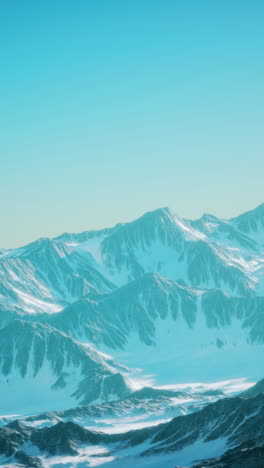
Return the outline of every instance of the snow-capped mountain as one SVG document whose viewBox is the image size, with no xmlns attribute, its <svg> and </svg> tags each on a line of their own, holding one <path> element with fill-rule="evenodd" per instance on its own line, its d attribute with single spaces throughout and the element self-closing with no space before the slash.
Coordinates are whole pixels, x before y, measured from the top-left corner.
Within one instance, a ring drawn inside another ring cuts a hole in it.
<svg viewBox="0 0 264 468">
<path fill-rule="evenodd" d="M 57 312 L 64 306 L 72 302 L 88 292 L 105 292 L 111 290 L 114 286 L 96 270 L 91 265 L 92 259 L 88 252 L 81 255 L 66 244 L 61 242 L 49 239 L 41 239 L 22 248 L 4 252 L 0 257 L 0 302 L 11 310 L 20 309 L 22 313 Z"/>
<path fill-rule="evenodd" d="M 13 421 L 13 414 L 23 415 L 23 424 L 11 422 L 1 430 L 3 463 L 30 466 L 52 466 L 60 461 L 60 456 L 81 457 L 80 461 L 91 465 L 105 454 L 104 461 L 118 467 L 131 455 L 131 462 L 153 467 L 163 458 L 171 467 L 178 463 L 194 463 L 193 453 L 205 448 L 203 458 L 223 456 L 225 450 L 232 445 L 234 434 L 227 429 L 231 409 L 241 429 L 250 429 L 255 441 L 254 427 L 260 422 L 254 411 L 263 407 L 261 382 L 238 399 L 222 400 L 225 395 L 219 388 L 210 395 L 195 396 L 172 386 L 203 382 L 247 378 L 255 381 L 263 377 L 261 354 L 264 348 L 264 205 L 228 221 L 207 213 L 197 220 L 185 220 L 166 208 L 147 213 L 134 221 L 98 231 L 89 231 L 78 234 L 65 233 L 54 239 L 41 239 L 17 249 L 0 251 L 0 414 L 2 421 Z M 116 420 L 114 424 L 104 421 L 106 434 L 100 435 L 96 427 L 103 415 Z M 123 436 L 108 433 L 122 414 Z M 127 431 L 132 420 L 134 428 L 146 427 L 132 434 Z M 235 444 L 247 443 L 239 431 Z M 183 457 L 172 457 L 168 446 Z M 55 459 L 47 462 L 44 452 Z M 252 419 L 252 428 L 247 426 L 246 419 Z M 208 407 L 207 402 L 219 400 L 212 405 Z M 80 426 L 93 427 L 93 432 Z M 94 444 L 101 446 L 97 454 Z M 242 411 L 245 421 L 238 418 Z M 190 426 L 196 435 L 190 436 Z M 213 427 L 223 428 L 214 433 Z M 179 414 L 181 419 L 170 419 Z M 49 447 L 45 441 L 53 440 Z"/>
<path fill-rule="evenodd" d="M 261 333 L 261 328 L 264 318 L 261 313 L 264 307 L 264 298 L 259 296 L 240 297 L 228 295 L 219 289 L 202 289 L 187 287 L 162 277 L 155 273 L 149 273 L 107 294 L 96 295 L 91 293 L 56 314 L 50 316 L 44 315 L 39 316 L 39 320 L 46 322 L 67 333 L 76 337 L 87 339 L 96 344 L 102 343 L 112 349 L 124 349 L 130 335 L 136 334 L 138 339 L 147 345 L 158 345 L 158 339 L 156 335 L 162 321 L 171 323 L 183 322 L 187 327 L 195 332 L 196 326 L 200 329 L 202 320 L 206 328 L 218 330 L 219 340 L 215 343 L 219 348 L 225 345 L 224 341 L 220 342 L 221 329 L 230 327 L 233 321 L 240 323 L 241 329 L 245 329 L 248 333 L 248 341 L 264 343 L 264 338 Z M 213 339 L 211 334 L 210 343 Z"/>
<path fill-rule="evenodd" d="M 20 320 L 14 320 L 0 330 L 0 392 L 1 398 L 0 411 L 29 413 L 40 409 L 47 410 L 60 408 L 64 409 L 80 403 L 85 404 L 95 401 L 105 401 L 128 395 L 131 391 L 125 376 L 129 372 L 125 367 L 115 362 L 109 357 L 98 352 L 89 344 L 81 344 L 54 328 L 38 323 L 27 322 Z"/>
<path fill-rule="evenodd" d="M 230 220 L 230 224 L 234 225 L 240 232 L 244 233 L 252 238 L 257 242 L 263 246 L 264 242 L 263 236 L 264 230 L 264 203 L 253 210 L 247 212 L 237 217 Z"/>
<path fill-rule="evenodd" d="M 241 376 L 241 368 L 249 377 L 260 378 L 262 374 L 262 366 L 258 356 L 263 349 L 264 298 L 257 296 L 233 297 L 218 289 L 204 290 L 187 287 L 150 273 L 106 295 L 88 295 L 56 314 L 39 316 L 39 320 L 52 326 L 81 341 L 89 341 L 99 349 L 111 354 L 129 366 L 135 367 L 142 366 L 145 372 L 158 375 L 160 383 L 171 382 L 170 377 L 179 379 L 184 378 L 188 380 L 192 378 L 205 379 L 208 373 L 215 378 L 229 378 Z M 141 355 L 144 355 L 144 360 L 141 364 Z M 210 358 L 214 355 L 214 361 Z"/>
<path fill-rule="evenodd" d="M 157 425 L 178 415 L 191 413 L 200 409 L 207 404 L 225 396 L 221 390 L 209 390 L 203 387 L 200 391 L 190 392 L 145 387 L 130 394 L 126 397 L 121 399 L 99 404 L 92 404 L 75 407 L 67 410 L 47 412 L 19 418 L 19 421 L 27 425 L 37 427 L 49 427 L 59 422 L 73 422 L 95 431 L 117 433 L 124 432 L 146 426 Z M 3 426 L 17 419 L 17 415 L 5 416 L 0 419 L 0 426 Z"/>
<path fill-rule="evenodd" d="M 208 223 L 188 221 L 175 216 L 169 209 L 165 208 L 148 213 L 131 223 L 118 225 L 111 230 L 87 233 L 81 235 L 62 235 L 59 239 L 79 251 L 88 252 L 93 256 L 95 267 L 119 286 L 139 277 L 148 272 L 155 272 L 170 279 L 183 282 L 187 285 L 210 288 L 219 286 L 229 293 L 240 294 L 253 290 L 258 286 L 259 280 L 256 270 L 264 264 L 258 255 L 260 247 L 256 242 L 234 228 L 231 222 L 223 222 L 213 235 L 205 227 Z"/>
<path fill-rule="evenodd" d="M 157 273 L 162 276 L 188 286 L 203 288 L 220 288 L 231 295 L 260 294 L 262 288 L 264 263 L 263 256 L 263 243 L 254 239 L 257 231 L 260 240 L 264 233 L 263 222 L 263 206 L 230 221 L 220 220 L 211 215 L 204 215 L 200 220 L 192 221 L 182 219 L 173 214 L 169 209 L 160 209 L 146 214 L 131 223 L 117 225 L 113 228 L 76 234 L 64 234 L 55 239 L 41 239 L 21 248 L 0 251 L 0 276 L 1 280 L 0 299 L 2 304 L 13 310 L 18 308 L 26 313 L 47 312 L 55 312 L 89 293 L 106 293 L 142 276 L 146 273 Z"/>
<path fill-rule="evenodd" d="M 223 220 L 207 214 L 195 221 L 181 219 L 166 208 L 147 213 L 135 221 L 99 231 L 89 231 L 79 234 L 64 234 L 55 239 L 41 239 L 21 248 L 2 251 L 0 257 L 0 303 L 1 309 L 0 326 L 4 326 L 18 318 L 54 327 L 75 340 L 92 343 L 102 351 L 113 353 L 117 359 L 132 367 L 142 367 L 147 372 L 157 374 L 156 363 L 162 363 L 163 381 L 169 374 L 177 377 L 192 378 L 194 357 L 198 368 L 205 369 L 209 355 L 213 352 L 217 363 L 213 368 L 221 373 L 220 378 L 224 378 L 224 369 L 232 354 L 237 378 L 246 355 L 254 377 L 261 377 L 258 360 L 254 358 L 259 352 L 259 345 L 264 342 L 263 299 L 261 295 L 264 269 L 264 250 L 260 241 L 263 224 L 263 205 L 252 211 L 231 220 Z M 138 359 L 143 352 L 145 357 L 144 366 L 139 366 Z M 231 365 L 229 379 L 234 370 Z"/>
<path fill-rule="evenodd" d="M 264 394 L 249 398 L 236 397 L 221 399 L 191 414 L 175 417 L 171 421 L 156 425 L 122 433 L 110 434 L 92 431 L 70 421 L 66 422 L 61 421 L 49 427 L 36 428 L 18 421 L 13 421 L 0 429 L 0 453 L 2 457 L 2 466 L 8 466 L 11 460 L 12 466 L 55 466 L 59 463 L 69 463 L 69 466 L 80 466 L 84 463 L 88 466 L 93 466 L 93 461 L 97 465 L 109 463 L 109 467 L 147 467 L 158 468 L 162 466 L 174 467 L 207 466 L 197 462 L 206 458 L 221 457 L 226 460 L 231 456 L 231 461 L 243 460 L 243 449 L 247 460 L 251 454 L 251 464 L 241 466 L 261 468 L 263 459 L 258 457 L 258 449 L 263 450 L 264 431 L 262 422 L 264 409 Z M 208 466 L 240 466 L 226 463 L 222 465 L 211 465 L 208 461 Z"/>
</svg>

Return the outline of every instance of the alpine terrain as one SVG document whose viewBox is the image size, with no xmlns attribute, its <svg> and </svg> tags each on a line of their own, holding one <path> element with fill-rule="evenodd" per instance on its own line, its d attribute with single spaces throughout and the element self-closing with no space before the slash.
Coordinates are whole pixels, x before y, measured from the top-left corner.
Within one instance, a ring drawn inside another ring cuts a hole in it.
<svg viewBox="0 0 264 468">
<path fill-rule="evenodd" d="M 147 213 L 135 221 L 96 231 L 88 231 L 77 234 L 65 233 L 53 239 L 43 238 L 20 248 L 0 251 L 0 465 L 8 467 L 78 467 L 91 466 L 154 468 L 196 467 L 225 468 L 264 468 L 264 371 L 262 361 L 264 353 L 264 203 L 253 210 L 228 220 L 207 213 L 197 220 L 182 219 L 166 207 Z"/>
</svg>

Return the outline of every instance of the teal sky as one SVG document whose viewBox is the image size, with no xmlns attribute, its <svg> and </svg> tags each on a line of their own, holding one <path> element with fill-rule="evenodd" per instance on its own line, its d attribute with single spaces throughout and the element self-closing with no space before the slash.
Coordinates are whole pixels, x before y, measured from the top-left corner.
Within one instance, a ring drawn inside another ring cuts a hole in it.
<svg viewBox="0 0 264 468">
<path fill-rule="evenodd" d="M 225 218 L 253 208 L 264 200 L 263 180 L 264 168 L 264 4 L 262 0 L 0 0 L 0 29 L 1 51 L 0 94 L 1 216 L 0 247 L 14 247 L 43 236 L 54 236 L 66 231 L 74 232 L 113 225 L 117 222 L 131 220 L 145 212 L 163 206 L 169 206 L 181 216 L 193 218 L 198 217 L 206 211 Z"/>
</svg>

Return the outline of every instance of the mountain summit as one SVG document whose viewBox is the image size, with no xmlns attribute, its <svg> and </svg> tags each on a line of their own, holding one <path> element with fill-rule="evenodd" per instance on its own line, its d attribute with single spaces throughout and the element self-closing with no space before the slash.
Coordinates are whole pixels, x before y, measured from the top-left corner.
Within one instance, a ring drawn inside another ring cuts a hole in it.
<svg viewBox="0 0 264 468">
<path fill-rule="evenodd" d="M 259 431 L 263 408 L 263 373 L 261 355 L 264 346 L 264 205 L 228 221 L 207 213 L 197 220 L 182 219 L 166 207 L 147 213 L 133 221 L 97 231 L 88 231 L 78 234 L 65 233 L 54 239 L 43 238 L 17 249 L 0 251 L 0 423 L 0 463 L 4 466 L 56 466 L 64 462 L 74 466 L 107 463 L 111 466 L 169 466 L 192 464 L 209 457 L 215 457 L 212 465 L 207 459 L 204 466 L 218 466 L 236 458 L 257 461 L 263 449 L 264 441 Z M 251 388 L 245 378 L 260 382 Z M 231 396 L 243 390 L 239 397 Z"/>
</svg>

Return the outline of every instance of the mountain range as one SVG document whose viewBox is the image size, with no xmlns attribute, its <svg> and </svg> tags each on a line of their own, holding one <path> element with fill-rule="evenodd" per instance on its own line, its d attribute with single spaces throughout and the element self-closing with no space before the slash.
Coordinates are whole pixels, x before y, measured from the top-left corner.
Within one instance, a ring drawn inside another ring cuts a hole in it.
<svg viewBox="0 0 264 468">
<path fill-rule="evenodd" d="M 82 462 L 122 466 L 123 460 L 142 466 L 191 466 L 203 459 L 204 466 L 234 466 L 232 460 L 244 456 L 257 460 L 264 449 L 263 433 L 256 430 L 263 405 L 261 381 L 254 393 L 253 383 L 263 378 L 261 357 L 264 343 L 264 203 L 253 210 L 227 221 L 207 213 L 197 220 L 185 220 L 166 208 L 147 213 L 134 221 L 98 231 L 88 231 L 78 234 L 65 233 L 53 239 L 43 238 L 17 249 L 1 249 L 0 254 L 0 406 L 2 462 L 9 466 L 56 466 L 62 456 L 69 467 Z M 225 384 L 211 388 L 215 382 L 234 381 L 246 378 L 244 392 L 238 397 L 226 392 Z M 244 422 L 230 422 L 230 410 L 233 416 L 246 414 Z M 114 426 L 117 431 L 119 421 L 126 431 L 119 435 L 110 433 Z M 110 431 L 101 433 L 101 417 Z M 130 434 L 126 418 L 137 428 Z M 248 439 L 241 436 L 244 423 Z M 249 439 L 248 419 L 252 422 Z M 99 452 L 92 453 L 95 446 L 100 448 Z M 226 423 L 219 415 L 226 414 Z M 55 446 L 50 450 L 49 439 Z"/>
</svg>

